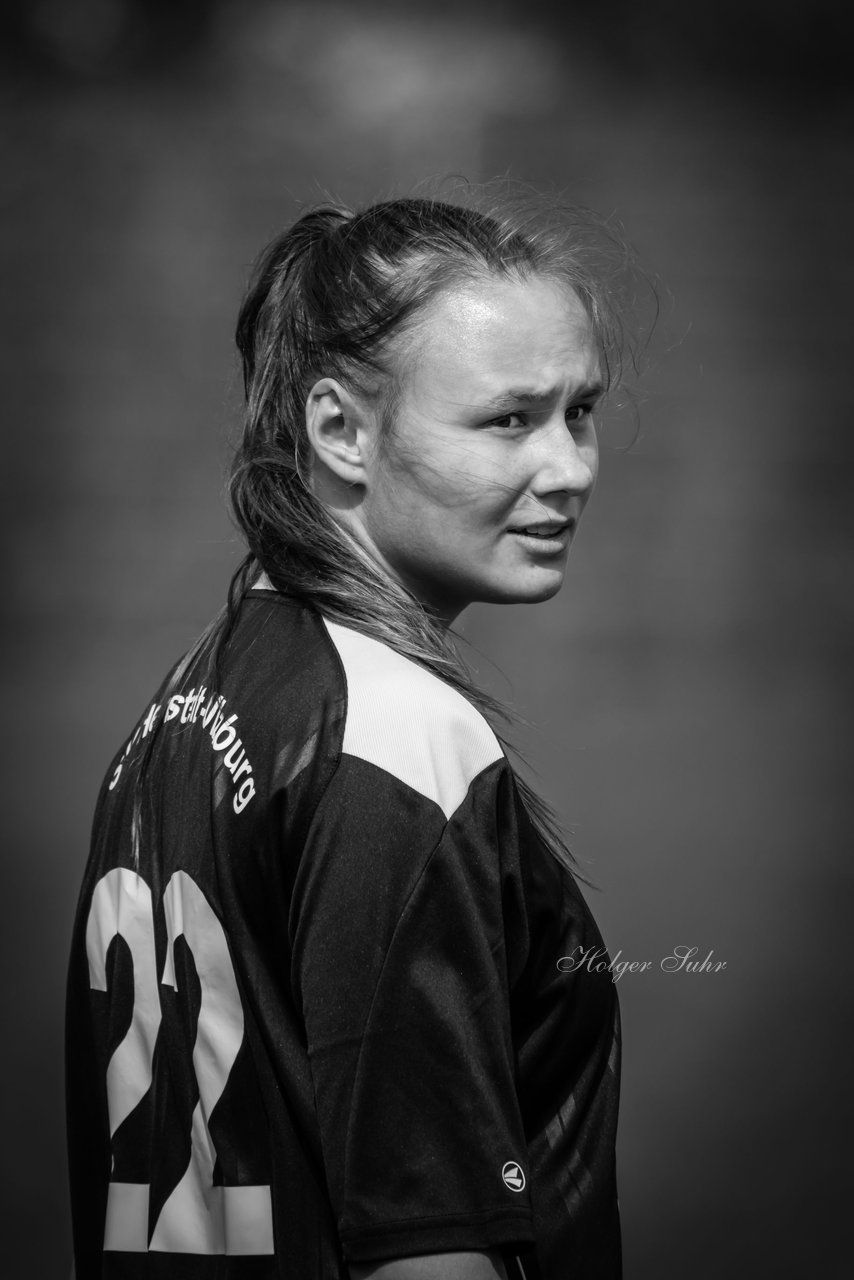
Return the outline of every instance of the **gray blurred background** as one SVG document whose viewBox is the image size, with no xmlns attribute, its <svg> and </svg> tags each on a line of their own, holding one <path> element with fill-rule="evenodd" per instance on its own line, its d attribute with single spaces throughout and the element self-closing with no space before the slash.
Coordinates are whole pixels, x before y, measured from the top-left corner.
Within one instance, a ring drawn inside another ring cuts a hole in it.
<svg viewBox="0 0 854 1280">
<path fill-rule="evenodd" d="M 426 176 L 511 174 L 618 217 L 647 267 L 662 280 L 662 317 L 640 393 L 640 437 L 628 412 L 604 423 L 601 479 L 561 596 L 541 608 L 474 608 L 462 623 L 484 682 L 517 704 L 531 723 L 519 736 L 597 891 L 589 895 L 612 953 L 655 964 L 621 981 L 626 1057 L 620 1153 L 627 1280 L 834 1279 L 850 1275 L 851 1113 L 851 769 L 849 741 L 853 423 L 851 410 L 852 184 L 845 6 L 823 0 L 614 3 L 275 3 L 271 0 L 30 0 L 5 10 L 3 181 L 3 526 L 7 563 L 2 701 L 4 758 L 2 1185 L 4 1278 L 64 1277 L 68 1260 L 61 1055 L 65 957 L 94 798 L 108 761 L 168 666 L 218 607 L 240 550 L 220 496 L 240 409 L 231 330 L 250 261 L 269 237 L 326 188 L 353 202 L 404 191 Z M 658 962 L 682 945 L 727 964 L 716 974 L 663 973 Z"/>
</svg>

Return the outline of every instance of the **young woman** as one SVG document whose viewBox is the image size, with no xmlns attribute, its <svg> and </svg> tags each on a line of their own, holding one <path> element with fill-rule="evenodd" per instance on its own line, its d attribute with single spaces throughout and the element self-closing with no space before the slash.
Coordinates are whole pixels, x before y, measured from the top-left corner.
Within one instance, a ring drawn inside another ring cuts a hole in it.
<svg viewBox="0 0 854 1280">
<path fill-rule="evenodd" d="M 353 213 L 329 206 L 307 214 L 265 251 L 242 309 L 237 330 L 248 411 L 230 488 L 250 552 L 234 580 L 228 608 L 170 674 L 109 770 L 99 802 L 73 941 L 68 1000 L 68 1113 L 76 1277 L 331 1280 L 525 1277 L 529 1280 L 611 1280 L 621 1272 L 614 1160 L 619 1064 L 618 1008 L 611 977 L 557 963 L 602 943 L 544 805 L 514 774 L 494 727 L 496 707 L 472 686 L 453 649 L 447 627 L 471 601 L 540 602 L 556 594 L 598 467 L 593 411 L 614 376 L 618 326 L 577 227 L 488 214 L 437 200 L 399 199 Z"/>
</svg>

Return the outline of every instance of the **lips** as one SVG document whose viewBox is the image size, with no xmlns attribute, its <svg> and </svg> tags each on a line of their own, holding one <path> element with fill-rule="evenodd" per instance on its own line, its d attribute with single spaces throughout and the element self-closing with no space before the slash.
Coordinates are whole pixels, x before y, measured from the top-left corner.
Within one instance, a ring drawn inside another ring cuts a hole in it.
<svg viewBox="0 0 854 1280">
<path fill-rule="evenodd" d="M 548 540 L 560 537 L 571 528 L 573 522 L 569 520 L 557 522 L 533 522 L 524 526 L 513 527 L 507 531 L 516 534 Z"/>
</svg>

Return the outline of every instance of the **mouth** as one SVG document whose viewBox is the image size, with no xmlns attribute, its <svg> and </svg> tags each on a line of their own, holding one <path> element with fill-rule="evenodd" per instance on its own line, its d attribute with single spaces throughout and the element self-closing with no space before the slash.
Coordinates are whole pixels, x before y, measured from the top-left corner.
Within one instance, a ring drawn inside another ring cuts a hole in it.
<svg viewBox="0 0 854 1280">
<path fill-rule="evenodd" d="M 536 549 L 542 553 L 555 554 L 565 549 L 575 526 L 575 521 L 571 519 L 563 521 L 540 521 L 508 529 L 508 531 L 532 549 Z"/>
</svg>

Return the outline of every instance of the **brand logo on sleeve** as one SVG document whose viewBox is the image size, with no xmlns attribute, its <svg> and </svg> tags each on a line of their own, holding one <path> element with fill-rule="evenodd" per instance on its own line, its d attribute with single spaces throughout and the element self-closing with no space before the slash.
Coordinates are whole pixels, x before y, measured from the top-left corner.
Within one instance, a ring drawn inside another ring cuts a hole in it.
<svg viewBox="0 0 854 1280">
<path fill-rule="evenodd" d="M 520 1166 L 514 1161 L 507 1161 L 502 1168 L 502 1178 L 506 1186 L 511 1190 L 515 1192 L 521 1192 L 524 1188 L 526 1184 L 525 1176 Z"/>
</svg>

